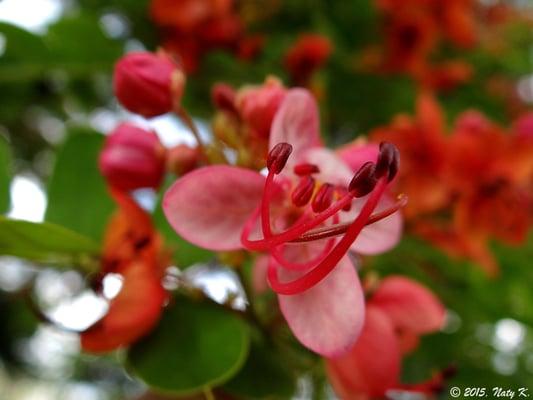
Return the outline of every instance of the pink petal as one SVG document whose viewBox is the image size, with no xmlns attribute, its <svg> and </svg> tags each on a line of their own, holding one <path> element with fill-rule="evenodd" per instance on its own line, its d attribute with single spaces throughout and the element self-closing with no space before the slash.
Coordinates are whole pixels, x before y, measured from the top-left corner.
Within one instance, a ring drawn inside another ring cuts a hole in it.
<svg viewBox="0 0 533 400">
<path fill-rule="evenodd" d="M 319 120 L 319 113 L 316 101 L 310 92 L 304 89 L 290 89 L 275 116 L 272 125 L 269 146 L 270 149 L 280 142 L 287 142 L 293 146 L 293 151 L 286 168 L 291 168 L 291 165 L 299 160 L 302 152 L 312 147 L 320 145 L 319 131 L 320 127 Z"/>
<path fill-rule="evenodd" d="M 163 209 L 169 223 L 179 235 L 192 243 L 208 249 L 222 251 L 242 248 L 240 238 L 241 232 L 245 223 L 260 202 L 265 178 L 257 172 L 241 168 L 228 166 L 211 166 L 198 169 L 177 180 L 166 192 L 163 201 Z"/>
<path fill-rule="evenodd" d="M 364 163 L 369 161 L 376 162 L 379 152 L 379 145 L 372 143 L 367 143 L 369 144 L 358 142 L 357 141 L 343 146 L 336 151 L 338 155 L 354 172 L 358 170 Z"/>
<path fill-rule="evenodd" d="M 296 337 L 304 346 L 319 354 L 330 357 L 342 354 L 349 350 L 359 335 L 361 330 L 364 317 L 364 297 L 356 271 L 350 260 L 345 256 L 330 274 L 321 282 L 312 288 L 300 294 L 290 296 L 280 295 L 278 297 L 281 310 L 289 326 Z M 297 274 L 280 268 L 280 275 L 283 280 L 295 279 Z"/>
<path fill-rule="evenodd" d="M 348 353 L 342 357 L 326 360 L 326 370 L 330 381 L 336 393 L 343 399 L 376 398 L 384 397 L 386 391 L 396 386 L 400 378 L 400 364 L 401 358 L 400 351 L 393 325 L 387 316 L 376 307 L 370 306 L 366 310 L 366 316 L 362 332 L 356 343 Z"/>
<path fill-rule="evenodd" d="M 259 255 L 255 258 L 252 270 L 251 279 L 252 287 L 255 293 L 260 294 L 266 292 L 269 288 L 267 278 L 267 273 L 269 261 L 269 256 L 265 255 Z"/>
<path fill-rule="evenodd" d="M 388 315 L 398 329 L 410 331 L 419 334 L 430 333 L 438 330 L 443 326 L 445 315 L 445 308 L 436 296 L 425 287 L 410 279 L 400 276 L 389 276 L 383 280 L 380 286 L 371 299 L 371 303 L 379 308 Z"/>
<path fill-rule="evenodd" d="M 366 226 L 351 247 L 351 250 L 357 253 L 368 255 L 380 254 L 389 250 L 396 246 L 400 240 L 403 228 L 403 219 L 399 211 L 371 225 Z M 352 210 L 348 212 L 342 212 L 339 214 L 341 218 L 341 222 L 348 222 L 356 218 L 362 207 L 366 197 L 353 201 Z M 392 206 L 394 202 L 389 196 L 384 195 L 374 212 L 379 212 Z"/>
<path fill-rule="evenodd" d="M 318 166 L 321 172 L 313 176 L 320 182 L 325 182 L 340 186 L 347 187 L 354 174 L 352 171 L 335 152 L 323 147 L 316 147 L 303 152 L 301 158 L 298 162 L 306 162 L 314 164 Z"/>
</svg>

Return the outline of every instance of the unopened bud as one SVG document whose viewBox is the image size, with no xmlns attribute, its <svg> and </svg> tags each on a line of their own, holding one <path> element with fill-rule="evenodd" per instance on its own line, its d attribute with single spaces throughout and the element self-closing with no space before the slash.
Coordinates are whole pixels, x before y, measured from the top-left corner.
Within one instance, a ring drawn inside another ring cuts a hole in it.
<svg viewBox="0 0 533 400">
<path fill-rule="evenodd" d="M 167 155 L 166 166 L 167 170 L 179 176 L 186 174 L 199 166 L 202 157 L 201 153 L 197 147 L 191 147 L 184 144 L 180 144 L 168 150 Z"/>
<path fill-rule="evenodd" d="M 142 188 L 157 188 L 161 183 L 164 174 L 165 150 L 156 134 L 152 131 L 148 131 L 128 123 L 122 123 L 107 137 L 99 158 L 99 167 L 102 174 L 111 186 L 127 191 Z"/>
<path fill-rule="evenodd" d="M 235 105 L 236 97 L 236 93 L 234 89 L 229 85 L 224 83 L 216 83 L 213 87 L 211 92 L 211 96 L 213 103 L 217 109 L 237 114 L 238 113 L 237 109 Z"/>
<path fill-rule="evenodd" d="M 293 204 L 297 206 L 297 207 L 301 207 L 305 205 L 310 201 L 314 191 L 315 184 L 315 180 L 309 176 L 301 178 L 297 186 L 292 193 L 292 196 L 291 196 Z"/>
<path fill-rule="evenodd" d="M 130 111 L 148 118 L 164 114 L 172 110 L 174 104 L 179 102 L 183 94 L 185 83 L 185 74 L 171 58 L 163 53 L 139 52 L 132 52 L 121 58 L 117 63 L 114 70 L 113 84 L 115 95 L 123 106 Z"/>
<path fill-rule="evenodd" d="M 269 153 L 267 160 L 267 169 L 275 174 L 279 174 L 284 168 L 293 148 L 290 144 L 283 142 L 275 145 Z"/>
<path fill-rule="evenodd" d="M 353 193 L 354 197 L 362 197 L 366 195 L 372 191 L 377 183 L 377 179 L 375 173 L 376 168 L 375 164 L 371 162 L 367 162 L 361 166 L 352 179 L 349 185 L 349 191 Z"/>
</svg>

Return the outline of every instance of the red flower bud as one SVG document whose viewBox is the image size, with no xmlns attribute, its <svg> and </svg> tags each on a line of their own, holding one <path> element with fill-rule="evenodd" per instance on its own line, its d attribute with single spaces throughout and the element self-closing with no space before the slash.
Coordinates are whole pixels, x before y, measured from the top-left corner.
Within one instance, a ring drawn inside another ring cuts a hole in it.
<svg viewBox="0 0 533 400">
<path fill-rule="evenodd" d="M 198 148 L 189 146 L 184 144 L 180 144 L 168 150 L 167 155 L 167 170 L 170 171 L 179 176 L 187 173 L 196 168 L 200 163 L 202 155 Z"/>
<path fill-rule="evenodd" d="M 154 132 L 145 130 L 129 123 L 122 123 L 107 138 L 99 158 L 99 167 L 102 174 L 111 186 L 127 191 L 142 188 L 157 188 L 161 183 L 164 174 L 165 160 L 165 149 Z"/>
<path fill-rule="evenodd" d="M 263 85 L 257 86 L 248 86 L 240 90 L 237 96 L 237 106 L 240 112 L 241 118 L 250 126 L 252 133 L 259 137 L 268 138 L 273 119 L 286 95 L 287 90 L 276 78 L 268 77 Z"/>
<path fill-rule="evenodd" d="M 223 111 L 226 111 L 237 114 L 238 113 L 235 105 L 236 97 L 236 93 L 234 89 L 229 85 L 224 83 L 216 83 L 212 88 L 211 94 L 212 100 L 216 108 Z"/>
<path fill-rule="evenodd" d="M 126 55 L 116 63 L 114 73 L 114 92 L 121 104 L 130 111 L 148 118 L 164 114 L 171 111 L 174 105 L 180 101 L 183 93 L 185 82 L 185 76 L 181 69 L 166 54 L 156 54 L 148 52 L 134 52 Z"/>
</svg>

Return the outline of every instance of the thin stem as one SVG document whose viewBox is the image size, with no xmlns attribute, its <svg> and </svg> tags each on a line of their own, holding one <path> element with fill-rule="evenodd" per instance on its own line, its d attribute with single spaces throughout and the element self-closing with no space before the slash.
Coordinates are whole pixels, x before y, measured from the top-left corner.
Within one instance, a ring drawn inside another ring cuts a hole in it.
<svg viewBox="0 0 533 400">
<path fill-rule="evenodd" d="M 352 222 L 348 222 L 346 223 L 338 224 L 317 229 L 306 233 L 291 242 L 294 243 L 313 241 L 346 233 Z M 404 207 L 407 203 L 407 196 L 401 195 L 396 203 L 389 208 L 379 212 L 373 213 L 366 222 L 366 225 L 370 225 L 388 217 Z"/>
<path fill-rule="evenodd" d="M 205 387 L 203 391 L 204 396 L 206 400 L 216 400 L 216 398 L 213 392 L 210 387 Z"/>
<path fill-rule="evenodd" d="M 175 106 L 173 110 L 176 115 L 182 120 L 189 129 L 195 138 L 198 147 L 201 152 L 205 155 L 205 147 L 201 139 L 201 135 L 194 122 L 192 118 L 185 109 L 179 106 Z"/>
</svg>

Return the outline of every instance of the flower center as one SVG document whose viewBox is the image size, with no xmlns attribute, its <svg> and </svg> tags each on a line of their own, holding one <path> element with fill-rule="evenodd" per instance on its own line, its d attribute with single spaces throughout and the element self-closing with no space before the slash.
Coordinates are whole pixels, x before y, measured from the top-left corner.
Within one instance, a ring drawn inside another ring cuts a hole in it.
<svg viewBox="0 0 533 400">
<path fill-rule="evenodd" d="M 288 229 L 280 233 L 273 234 L 270 221 L 270 205 L 274 190 L 274 177 L 282 171 L 292 151 L 292 146 L 286 143 L 279 143 L 270 151 L 267 163 L 268 171 L 261 205 L 246 223 L 241 236 L 242 243 L 248 250 L 269 251 L 273 260 L 286 269 L 307 271 L 303 276 L 291 282 L 280 282 L 276 265 L 271 261 L 268 271 L 268 277 L 273 290 L 281 294 L 295 294 L 305 291 L 318 283 L 328 275 L 346 253 L 361 231 L 365 226 L 387 217 L 399 209 L 406 202 L 401 200 L 390 209 L 374 214 L 373 213 L 387 186 L 397 173 L 399 160 L 399 153 L 395 146 L 389 143 L 381 143 L 377 163 L 367 162 L 357 171 L 346 189 L 336 191 L 333 186 L 327 183 L 322 185 L 315 193 L 315 180 L 309 175 L 317 171 L 311 168 L 300 168 L 302 177 L 290 197 L 294 205 L 301 207 L 310 203 L 314 216 L 310 217 L 305 214 Z M 312 260 L 302 263 L 289 262 L 283 258 L 283 245 L 292 242 L 306 242 L 319 240 L 329 238 L 321 253 Z M 354 198 L 368 196 L 358 216 L 351 223 L 339 224 L 339 211 L 350 207 Z M 260 214 L 263 239 L 250 241 L 249 236 Z M 334 225 L 314 229 L 331 218 Z M 333 193 L 341 193 L 337 201 L 333 202 Z M 335 244 L 336 236 L 345 235 Z"/>
</svg>

